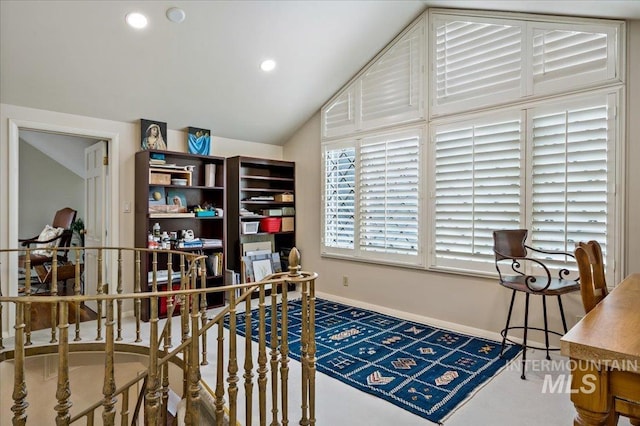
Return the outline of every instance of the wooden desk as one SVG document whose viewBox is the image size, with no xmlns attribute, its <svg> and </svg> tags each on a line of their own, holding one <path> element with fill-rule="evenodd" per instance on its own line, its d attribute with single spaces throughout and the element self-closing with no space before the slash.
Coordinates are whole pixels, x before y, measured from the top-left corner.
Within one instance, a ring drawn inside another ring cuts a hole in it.
<svg viewBox="0 0 640 426">
<path fill-rule="evenodd" d="M 635 422 L 640 418 L 640 404 L 634 404 L 627 401 L 640 401 L 640 273 L 631 275 L 624 280 L 604 299 L 561 339 L 561 353 L 570 357 L 572 376 L 571 399 L 577 409 L 577 415 L 574 421 L 574 426 L 593 425 L 607 425 L 614 424 L 618 413 L 633 417 L 632 424 L 640 424 Z"/>
</svg>

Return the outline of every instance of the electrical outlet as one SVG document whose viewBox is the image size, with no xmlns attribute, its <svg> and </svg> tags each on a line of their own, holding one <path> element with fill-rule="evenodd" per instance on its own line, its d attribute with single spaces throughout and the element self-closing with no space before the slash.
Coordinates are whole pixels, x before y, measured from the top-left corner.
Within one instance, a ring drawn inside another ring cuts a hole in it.
<svg viewBox="0 0 640 426">
<path fill-rule="evenodd" d="M 342 283 L 343 281 L 343 286 L 345 286 L 345 287 L 349 285 L 348 277 L 347 276 L 343 276 Z"/>
</svg>

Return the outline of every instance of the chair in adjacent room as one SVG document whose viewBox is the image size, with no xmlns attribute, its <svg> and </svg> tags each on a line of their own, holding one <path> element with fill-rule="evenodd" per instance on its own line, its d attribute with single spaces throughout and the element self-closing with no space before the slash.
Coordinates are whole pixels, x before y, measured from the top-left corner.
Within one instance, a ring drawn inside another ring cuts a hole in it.
<svg viewBox="0 0 640 426">
<path fill-rule="evenodd" d="M 502 352 L 507 341 L 514 343 L 508 336 L 510 330 L 523 329 L 522 379 L 525 379 L 526 359 L 526 352 L 528 347 L 535 349 L 546 350 L 546 358 L 550 359 L 549 351 L 560 349 L 550 348 L 549 339 L 549 333 L 562 336 L 561 332 L 549 330 L 547 315 L 546 296 L 556 296 L 562 321 L 564 333 L 568 331 L 561 298 L 562 294 L 579 291 L 580 285 L 577 279 L 568 279 L 569 271 L 564 268 L 559 271 L 557 278 L 553 277 L 550 269 L 541 257 L 554 258 L 561 262 L 569 258 L 573 261 L 574 257 L 573 253 L 550 251 L 533 248 L 526 244 L 528 229 L 515 229 L 513 230 L 501 230 L 493 232 L 494 243 L 495 265 L 499 275 L 499 283 L 512 291 L 512 295 L 505 328 L 501 332 L 502 338 Z M 538 295 L 542 297 L 544 328 L 530 327 L 528 322 L 529 308 L 529 300 L 531 295 Z M 518 292 L 525 293 L 525 303 L 524 326 L 510 326 L 511 319 L 515 298 Z M 528 346 L 528 330 L 544 331 L 545 347 Z"/>
<path fill-rule="evenodd" d="M 36 277 L 41 285 L 46 283 L 49 276 L 46 265 L 51 263 L 53 259 L 54 248 L 56 248 L 56 255 L 59 265 L 67 264 L 69 251 L 67 249 L 71 243 L 73 233 L 71 226 L 77 216 L 77 211 L 71 208 L 67 207 L 57 211 L 51 225 L 46 225 L 40 234 L 31 238 L 23 239 L 19 239 L 21 246 L 26 248 L 31 249 L 28 259 L 30 263 L 30 267 L 36 269 Z M 27 263 L 27 253 L 20 255 L 18 260 L 19 268 L 24 269 Z M 58 276 L 58 280 L 64 280 L 70 278 L 61 274 Z M 66 268 L 70 270 L 73 268 Z"/>
</svg>

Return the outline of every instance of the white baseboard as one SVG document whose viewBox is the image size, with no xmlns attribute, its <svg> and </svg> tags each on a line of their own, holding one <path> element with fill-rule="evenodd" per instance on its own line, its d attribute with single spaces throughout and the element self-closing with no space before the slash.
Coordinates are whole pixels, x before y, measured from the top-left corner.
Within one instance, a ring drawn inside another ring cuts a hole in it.
<svg viewBox="0 0 640 426">
<path fill-rule="evenodd" d="M 378 312 L 384 314 L 407 320 L 425 324 L 461 333 L 483 338 L 500 341 L 502 340 L 500 333 L 463 325 L 425 316 L 414 314 L 364 302 L 321 292 L 316 292 L 316 296 L 324 299 Z"/>
</svg>

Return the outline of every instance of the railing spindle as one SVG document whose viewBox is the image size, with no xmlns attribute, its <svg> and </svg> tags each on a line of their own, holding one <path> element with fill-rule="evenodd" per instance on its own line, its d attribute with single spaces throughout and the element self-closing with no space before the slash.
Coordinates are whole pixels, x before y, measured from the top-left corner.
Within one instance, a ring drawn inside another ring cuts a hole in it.
<svg viewBox="0 0 640 426">
<path fill-rule="evenodd" d="M 14 329 L 15 329 L 14 348 L 14 384 L 12 396 L 14 403 L 11 409 L 14 414 L 12 421 L 14 426 L 26 426 L 27 416 L 26 410 L 30 404 L 25 400 L 28 395 L 25 378 L 25 355 L 24 332 L 25 325 L 24 318 L 24 313 L 25 307 L 29 304 L 16 303 L 16 315 Z"/>
<path fill-rule="evenodd" d="M 81 284 L 81 264 L 79 260 L 80 258 L 80 249 L 75 247 L 75 257 L 76 261 L 74 269 L 74 295 L 80 295 L 82 291 Z M 81 341 L 80 332 L 80 313 L 81 303 L 77 301 L 74 305 L 75 315 L 75 336 L 74 341 Z"/>
<path fill-rule="evenodd" d="M 267 366 L 266 343 L 266 335 L 265 294 L 265 290 L 264 286 L 260 286 L 259 293 L 259 324 L 258 375 L 259 408 L 260 418 L 260 425 L 265 426 L 267 421 L 266 402 Z"/>
<path fill-rule="evenodd" d="M 231 425 L 235 425 L 237 420 L 237 396 L 238 390 L 237 385 L 238 379 L 237 374 L 238 370 L 237 357 L 237 343 L 236 334 L 237 330 L 236 321 L 236 308 L 235 289 L 231 289 L 229 292 L 229 347 L 228 376 L 227 381 L 229 385 L 228 387 L 229 403 L 229 422 Z"/>
<path fill-rule="evenodd" d="M 103 287 L 103 259 L 102 248 L 98 248 L 97 251 L 97 296 L 104 294 Z M 102 340 L 102 312 L 103 310 L 102 301 L 98 301 L 97 306 L 97 333 L 96 340 Z"/>
<path fill-rule="evenodd" d="M 53 254 L 50 277 L 51 277 L 50 289 L 50 293 L 53 297 L 57 295 L 57 273 L 58 265 L 57 252 L 57 248 L 53 247 Z M 51 317 L 51 338 L 50 343 L 57 343 L 56 335 L 57 313 L 57 304 L 51 304 L 50 319 Z"/>
<path fill-rule="evenodd" d="M 122 250 L 118 249 L 117 254 L 118 252 L 117 264 L 118 262 L 117 273 L 117 286 L 116 290 L 117 294 L 122 294 L 123 290 L 122 277 Z M 122 332 L 122 309 L 123 303 L 122 299 L 117 299 L 117 334 L 116 341 L 123 341 Z"/>
<path fill-rule="evenodd" d="M 224 318 L 221 317 L 217 325 L 218 330 L 217 345 L 216 381 L 215 398 L 216 426 L 222 426 L 224 417 Z"/>
<path fill-rule="evenodd" d="M 253 379 L 253 375 L 252 371 L 253 367 L 252 352 L 252 322 L 251 299 L 251 295 L 247 293 L 251 290 L 245 287 L 244 292 L 246 296 L 245 299 L 245 356 L 244 367 L 245 371 L 244 375 L 245 383 L 245 423 L 247 426 L 251 426 L 252 422 Z"/>
<path fill-rule="evenodd" d="M 26 257 L 25 264 L 25 290 L 24 292 L 25 296 L 29 296 L 32 294 L 31 283 L 31 249 L 27 248 L 25 256 Z M 31 303 L 27 302 L 24 313 L 24 320 L 26 327 L 26 340 L 25 345 L 29 347 L 32 343 L 31 338 Z"/>
<path fill-rule="evenodd" d="M 114 372 L 114 354 L 115 350 L 114 339 L 114 301 L 109 299 L 106 303 L 106 325 L 105 336 L 106 340 L 105 361 L 105 374 L 103 386 L 103 412 L 102 417 L 104 425 L 111 426 L 115 424 L 115 405 L 117 401 L 115 397 L 116 386 Z"/>
<path fill-rule="evenodd" d="M 272 419 L 271 426 L 279 426 L 278 417 L 278 338 L 278 326 L 277 291 L 277 284 L 272 284 L 271 289 L 271 327 L 270 350 L 271 384 L 272 406 Z"/>
<path fill-rule="evenodd" d="M 140 251 L 136 251 L 135 256 L 135 260 L 134 287 L 134 293 L 141 293 L 141 284 L 140 280 L 141 268 L 141 260 Z M 136 298 L 134 302 L 134 312 L 136 328 L 136 337 L 135 342 L 141 342 L 141 331 L 140 327 L 141 319 L 141 303 L 142 303 L 140 298 Z"/>
<path fill-rule="evenodd" d="M 288 286 L 286 282 L 281 284 L 281 304 L 282 310 L 281 333 L 281 342 L 280 346 L 281 356 L 280 363 L 281 381 L 282 387 L 281 391 L 282 421 L 282 425 L 284 426 L 288 425 L 288 377 L 289 369 L 288 364 L 289 360 L 288 355 L 288 292 Z"/>
<path fill-rule="evenodd" d="M 71 392 L 69 378 L 69 341 L 68 330 L 69 326 L 68 321 L 68 303 L 64 301 L 59 302 L 60 318 L 58 325 L 59 336 L 58 353 L 58 372 L 56 398 L 58 402 L 54 409 L 57 411 L 56 422 L 57 425 L 68 425 L 70 420 L 70 415 L 69 410 L 72 405 L 70 400 Z"/>
</svg>

